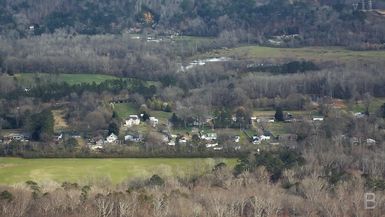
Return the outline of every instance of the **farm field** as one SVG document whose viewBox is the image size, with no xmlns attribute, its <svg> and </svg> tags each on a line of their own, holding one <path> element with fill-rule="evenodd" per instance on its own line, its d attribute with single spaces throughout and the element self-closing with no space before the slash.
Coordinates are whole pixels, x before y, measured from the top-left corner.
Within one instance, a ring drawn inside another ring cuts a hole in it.
<svg viewBox="0 0 385 217">
<path fill-rule="evenodd" d="M 242 59 L 246 60 L 251 59 L 265 59 L 269 58 L 282 59 L 303 59 L 317 61 L 336 61 L 336 60 L 344 62 L 364 60 L 379 61 L 385 60 L 385 51 L 354 51 L 339 47 L 315 47 L 293 48 L 276 48 L 272 47 L 252 46 L 242 46 L 230 49 L 222 49 L 216 50 L 200 55 L 199 54 L 199 58 L 207 58 L 215 56 L 228 57 L 236 59 Z"/>
<path fill-rule="evenodd" d="M 128 118 L 129 115 L 137 115 L 138 113 L 138 111 L 133 104 L 129 103 L 117 103 L 115 104 L 114 105 L 114 110 L 117 114 L 119 118 L 123 119 Z"/>
<path fill-rule="evenodd" d="M 171 112 L 157 111 L 150 111 L 150 115 L 155 117 L 159 119 L 159 122 L 163 124 L 167 124 L 172 115 L 172 113 Z"/>
<path fill-rule="evenodd" d="M 95 74 L 59 74 L 37 73 L 19 73 L 21 74 L 16 74 L 16 78 L 22 82 L 22 83 L 27 84 L 33 82 L 37 78 L 43 81 L 50 81 L 59 82 L 57 83 L 65 82 L 71 85 L 79 84 L 84 83 L 88 83 L 90 84 L 94 82 L 98 84 L 104 81 L 109 80 L 120 79 L 117 77 L 109 75 Z"/>
<path fill-rule="evenodd" d="M 308 111 L 306 110 L 284 110 L 285 113 L 289 113 L 295 116 L 306 116 L 317 115 L 317 111 L 315 110 Z M 253 116 L 258 117 L 274 117 L 275 113 L 275 110 L 256 110 L 253 112 Z"/>
<path fill-rule="evenodd" d="M 368 109 L 370 113 L 374 113 L 378 111 L 380 108 L 385 102 L 385 98 L 374 98 L 370 101 Z M 349 105 L 348 103 L 348 105 L 353 112 L 364 112 L 366 107 L 365 102 L 361 101 L 357 102 L 354 102 Z"/>
<path fill-rule="evenodd" d="M 204 37 L 186 36 L 181 36 L 176 38 L 176 42 L 181 42 L 185 44 L 183 45 L 187 47 L 185 48 L 191 48 L 189 49 L 195 48 L 199 45 L 204 44 L 209 44 L 215 42 L 215 38 L 209 37 Z"/>
<path fill-rule="evenodd" d="M 229 166 L 233 167 L 236 163 L 236 159 L 215 159 L 207 158 L 203 159 L 193 158 L 145 158 L 141 159 L 137 158 L 115 159 L 32 159 L 10 158 L 0 158 L 0 184 L 12 184 L 23 183 L 26 181 L 31 180 L 39 182 L 50 181 L 62 182 L 66 181 L 84 183 L 93 183 L 98 181 L 96 180 L 106 179 L 115 184 L 128 180 L 139 179 L 146 179 L 155 174 L 165 177 L 175 176 L 184 177 L 191 175 L 196 175 L 201 174 L 212 169 L 217 163 L 224 162 Z"/>
</svg>

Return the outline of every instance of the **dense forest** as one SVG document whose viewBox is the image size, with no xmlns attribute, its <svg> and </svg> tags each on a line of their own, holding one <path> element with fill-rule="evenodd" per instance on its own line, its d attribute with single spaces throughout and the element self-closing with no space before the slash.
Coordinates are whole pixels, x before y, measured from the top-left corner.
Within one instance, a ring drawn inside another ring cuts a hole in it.
<svg viewBox="0 0 385 217">
<path fill-rule="evenodd" d="M 72 34 L 85 34 L 89 35 L 102 34 L 120 34 L 134 27 L 147 28 L 163 33 L 175 31 L 188 35 L 203 36 L 217 36 L 230 32 L 237 35 L 242 41 L 251 41 L 261 43 L 268 37 L 285 34 L 290 35 L 298 33 L 301 37 L 300 44 L 313 45 L 349 45 L 366 42 L 375 43 L 384 43 L 384 27 L 381 23 L 383 18 L 372 13 L 364 13 L 352 6 L 355 1 L 333 1 L 297 0 L 293 1 L 283 0 L 242 0 L 238 1 L 224 0 L 205 0 L 201 1 L 189 0 L 158 0 L 154 1 L 132 0 L 116 0 L 112 1 L 94 0 L 66 1 L 61 0 L 49 1 L 30 1 L 20 0 L 14 1 L 2 0 L 0 4 L 1 15 L 0 20 L 1 25 L 0 30 L 1 35 L 8 38 L 21 38 L 63 30 Z M 374 8 L 382 8 L 385 3 L 379 0 L 374 2 Z"/>
</svg>

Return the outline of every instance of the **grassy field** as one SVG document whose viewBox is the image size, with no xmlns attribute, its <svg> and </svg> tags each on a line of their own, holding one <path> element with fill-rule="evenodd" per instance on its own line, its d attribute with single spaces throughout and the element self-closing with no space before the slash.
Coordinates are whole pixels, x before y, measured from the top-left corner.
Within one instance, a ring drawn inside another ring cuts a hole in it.
<svg viewBox="0 0 385 217">
<path fill-rule="evenodd" d="M 159 119 L 159 122 L 163 124 L 167 124 L 169 119 L 171 118 L 172 114 L 171 112 L 155 111 L 151 111 L 150 114 L 158 119 Z"/>
<path fill-rule="evenodd" d="M 286 59 L 290 58 L 295 59 L 303 59 L 317 61 L 339 61 L 348 62 L 352 60 L 356 61 L 361 60 L 385 61 L 385 51 L 354 51 L 350 50 L 340 47 L 316 47 L 294 48 L 279 48 L 256 46 L 244 46 L 236 48 L 215 50 L 201 55 L 196 58 L 207 58 L 217 56 L 230 57 L 236 59 L 268 59 L 272 58 L 279 59 Z"/>
<path fill-rule="evenodd" d="M 16 74 L 16 78 L 20 81 L 24 83 L 34 82 L 37 78 L 38 79 L 42 81 L 51 81 L 61 83 L 61 82 L 65 82 L 71 85 L 85 83 L 91 83 L 96 82 L 94 83 L 98 84 L 104 81 L 109 80 L 118 79 L 118 77 L 108 75 L 94 74 L 58 74 L 36 73 L 19 73 L 21 74 Z"/>
<path fill-rule="evenodd" d="M 123 119 L 128 118 L 129 115 L 138 115 L 138 110 L 130 103 L 119 103 L 114 105 L 114 110 L 117 114 L 119 117 Z"/>
<path fill-rule="evenodd" d="M 146 179 L 155 174 L 165 177 L 175 176 L 184 177 L 194 174 L 200 174 L 212 169 L 214 165 L 220 162 L 224 162 L 232 167 L 236 164 L 236 159 L 191 159 L 187 158 L 181 159 L 150 158 L 146 159 L 138 159 L 134 158 L 122 159 L 32 159 L 10 158 L 0 158 L 0 184 L 11 184 L 22 183 L 29 180 L 40 182 L 47 181 L 55 181 L 60 182 L 67 181 L 83 183 L 95 182 L 99 179 L 106 179 L 115 184 L 128 180 L 139 179 Z"/>
<path fill-rule="evenodd" d="M 317 112 L 315 111 L 296 110 L 295 110 L 284 110 L 285 113 L 289 113 L 293 115 L 294 117 L 299 116 L 307 116 L 316 115 Z M 253 116 L 258 117 L 271 117 L 273 118 L 275 114 L 275 110 L 256 110 L 253 112 Z"/>
<path fill-rule="evenodd" d="M 186 47 L 187 48 L 191 48 L 204 44 L 209 44 L 214 42 L 215 40 L 215 38 L 208 37 L 204 37 L 186 36 L 181 36 L 176 38 L 176 41 L 180 43 L 184 43 Z"/>
<path fill-rule="evenodd" d="M 374 113 L 378 111 L 383 104 L 385 104 L 385 98 L 373 98 L 370 102 L 369 107 L 369 111 L 370 113 Z M 352 103 L 352 104 L 348 106 L 350 107 L 349 109 L 354 112 L 364 112 L 365 110 L 365 103 L 366 102 L 360 101 L 356 103 Z"/>
</svg>

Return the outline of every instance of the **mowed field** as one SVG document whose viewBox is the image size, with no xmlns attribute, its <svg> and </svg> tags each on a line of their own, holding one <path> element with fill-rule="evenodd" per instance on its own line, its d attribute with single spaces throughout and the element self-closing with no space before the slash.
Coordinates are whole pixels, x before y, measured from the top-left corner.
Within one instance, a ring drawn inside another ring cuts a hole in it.
<svg viewBox="0 0 385 217">
<path fill-rule="evenodd" d="M 153 174 L 157 174 L 163 177 L 187 177 L 193 175 L 198 175 L 210 170 L 218 163 L 223 162 L 232 167 L 236 164 L 236 159 L 189 158 L 142 158 L 102 159 L 32 159 L 10 158 L 0 158 L 0 184 L 12 184 L 23 183 L 29 180 L 40 182 L 49 181 L 63 182 L 66 181 L 82 183 L 93 183 L 99 180 L 108 180 L 115 184 L 136 179 L 149 179 Z"/>
<path fill-rule="evenodd" d="M 272 47 L 252 46 L 243 46 L 239 47 L 230 49 L 222 49 L 216 50 L 203 54 L 199 55 L 198 58 L 209 58 L 215 56 L 228 57 L 236 59 L 250 60 L 253 59 L 265 59 L 269 58 L 280 59 L 303 59 L 315 61 L 342 61 L 340 62 L 358 61 L 362 60 L 367 61 L 385 61 L 385 51 L 354 51 L 350 50 L 340 47 L 314 47 L 292 48 L 276 48 Z"/>
<path fill-rule="evenodd" d="M 109 80 L 120 79 L 117 77 L 109 75 L 95 74 L 58 74 L 38 73 L 19 73 L 21 74 L 16 74 L 16 78 L 20 81 L 24 83 L 26 83 L 35 82 L 37 78 L 43 81 L 48 81 L 60 83 L 65 82 L 71 85 L 79 84 L 84 83 L 88 83 L 90 84 L 94 82 L 97 84 L 99 84 L 104 81 Z"/>
</svg>

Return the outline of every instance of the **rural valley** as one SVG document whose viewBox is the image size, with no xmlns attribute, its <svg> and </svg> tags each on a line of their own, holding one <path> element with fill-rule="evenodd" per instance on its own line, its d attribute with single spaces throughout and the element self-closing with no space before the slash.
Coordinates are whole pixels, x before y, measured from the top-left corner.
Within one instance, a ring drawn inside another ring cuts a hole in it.
<svg viewBox="0 0 385 217">
<path fill-rule="evenodd" d="M 0 217 L 271 217 L 303 216 L 314 217 L 348 217 L 365 216 L 382 217 L 385 210 L 385 0 L 163 0 L 11 0 L 0 0 Z"/>
</svg>

